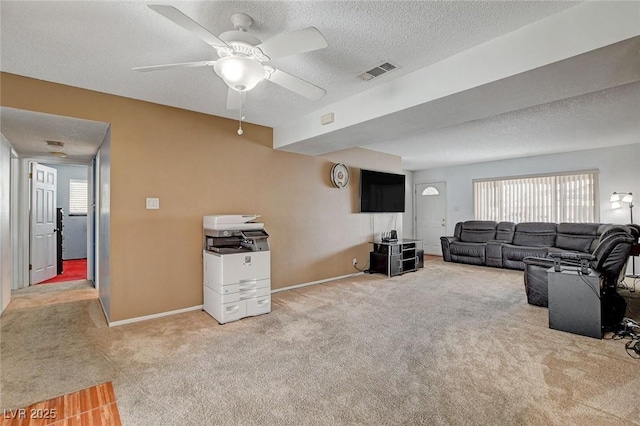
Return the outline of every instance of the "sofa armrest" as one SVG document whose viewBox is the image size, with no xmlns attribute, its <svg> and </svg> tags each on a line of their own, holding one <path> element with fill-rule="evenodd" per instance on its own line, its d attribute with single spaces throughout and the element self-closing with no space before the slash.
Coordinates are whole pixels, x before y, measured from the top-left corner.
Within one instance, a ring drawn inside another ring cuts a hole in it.
<svg viewBox="0 0 640 426">
<path fill-rule="evenodd" d="M 549 267 L 553 266 L 553 259 L 552 259 L 548 257 L 544 257 L 528 256 L 523 259 L 524 264 L 526 265 L 545 266 Z"/>
<path fill-rule="evenodd" d="M 444 261 L 451 262 L 450 245 L 453 242 L 461 240 L 457 237 L 453 236 L 442 236 L 441 238 L 440 236 L 443 259 Z"/>
<path fill-rule="evenodd" d="M 486 243 L 486 265 L 494 267 L 503 267 L 502 256 L 502 246 L 507 242 L 500 240 L 493 240 Z"/>
<path fill-rule="evenodd" d="M 587 260 L 591 261 L 597 259 L 592 254 L 584 253 L 562 252 L 551 252 L 546 255 L 552 258 L 557 258 L 563 260 L 578 261 L 583 260 Z"/>
</svg>

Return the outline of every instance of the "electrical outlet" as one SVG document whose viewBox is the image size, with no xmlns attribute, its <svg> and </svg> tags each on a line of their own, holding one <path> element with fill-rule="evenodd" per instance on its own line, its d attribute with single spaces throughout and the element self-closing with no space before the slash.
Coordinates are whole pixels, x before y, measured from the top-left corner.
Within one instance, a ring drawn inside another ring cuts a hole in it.
<svg viewBox="0 0 640 426">
<path fill-rule="evenodd" d="M 357 264 L 357 258 L 353 258 L 353 266 L 356 266 Z"/>
</svg>

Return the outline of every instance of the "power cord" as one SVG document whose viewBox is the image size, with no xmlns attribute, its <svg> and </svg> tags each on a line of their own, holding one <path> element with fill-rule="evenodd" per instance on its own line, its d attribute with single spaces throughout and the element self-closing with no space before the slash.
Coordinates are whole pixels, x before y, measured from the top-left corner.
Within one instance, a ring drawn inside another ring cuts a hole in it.
<svg viewBox="0 0 640 426">
<path fill-rule="evenodd" d="M 625 348 L 627 352 L 632 358 L 636 359 L 640 359 L 640 340 L 630 340 L 632 341 L 628 341 L 625 345 Z"/>
<path fill-rule="evenodd" d="M 618 330 L 615 331 L 611 339 L 614 340 L 621 340 L 629 338 L 630 340 L 625 343 L 625 350 L 629 356 L 635 359 L 640 359 L 640 324 L 632 319 L 625 317 L 621 322 Z"/>
<path fill-rule="evenodd" d="M 629 275 L 631 276 L 626 276 L 620 281 L 619 286 L 624 289 L 629 290 L 630 293 L 635 293 L 636 291 L 636 285 L 639 279 L 639 277 L 637 276 L 633 276 Z M 626 278 L 633 278 L 633 287 L 630 287 L 630 285 L 626 283 Z"/>
<path fill-rule="evenodd" d="M 579 268 L 577 269 L 576 270 L 577 274 L 580 278 L 586 285 L 594 294 L 598 300 L 601 300 L 601 297 L 597 290 L 592 287 L 586 279 L 581 269 Z"/>
<path fill-rule="evenodd" d="M 632 319 L 625 317 L 621 322 L 618 330 L 615 331 L 612 340 L 621 340 L 629 338 L 630 340 L 625 343 L 625 350 L 630 357 L 640 360 L 640 324 Z M 581 269 L 577 269 L 576 271 L 581 280 L 586 284 L 600 301 L 601 297 L 595 289 L 591 286 L 583 275 L 584 275 Z M 635 280 L 634 282 L 634 292 L 635 290 Z M 628 302 L 626 306 L 630 306 Z"/>
<path fill-rule="evenodd" d="M 353 266 L 357 271 L 365 273 L 369 272 L 369 263 L 367 263 L 367 267 L 366 265 L 363 269 L 359 269 L 357 266 L 357 264 L 354 264 Z"/>
</svg>

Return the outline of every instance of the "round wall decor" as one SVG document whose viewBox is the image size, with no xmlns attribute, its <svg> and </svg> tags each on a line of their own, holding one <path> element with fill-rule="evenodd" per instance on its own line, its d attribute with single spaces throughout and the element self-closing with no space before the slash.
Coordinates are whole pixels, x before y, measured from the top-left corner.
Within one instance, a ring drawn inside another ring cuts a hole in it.
<svg viewBox="0 0 640 426">
<path fill-rule="evenodd" d="M 348 169 L 345 165 L 341 163 L 337 163 L 332 167 L 331 172 L 331 176 L 330 174 L 332 184 L 338 188 L 344 188 L 348 184 L 349 180 L 349 173 Z"/>
</svg>

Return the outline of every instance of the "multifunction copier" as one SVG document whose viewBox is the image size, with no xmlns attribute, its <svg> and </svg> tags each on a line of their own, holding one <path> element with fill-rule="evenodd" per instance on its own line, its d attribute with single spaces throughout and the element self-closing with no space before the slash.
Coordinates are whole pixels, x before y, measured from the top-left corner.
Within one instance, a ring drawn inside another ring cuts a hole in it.
<svg viewBox="0 0 640 426">
<path fill-rule="evenodd" d="M 269 313 L 271 309 L 270 262 L 270 250 L 267 233 L 263 223 L 253 222 L 259 215 L 209 215 L 203 217 L 203 238 L 204 242 L 203 259 L 203 288 L 204 310 L 222 324 L 249 316 L 253 316 Z"/>
</svg>

